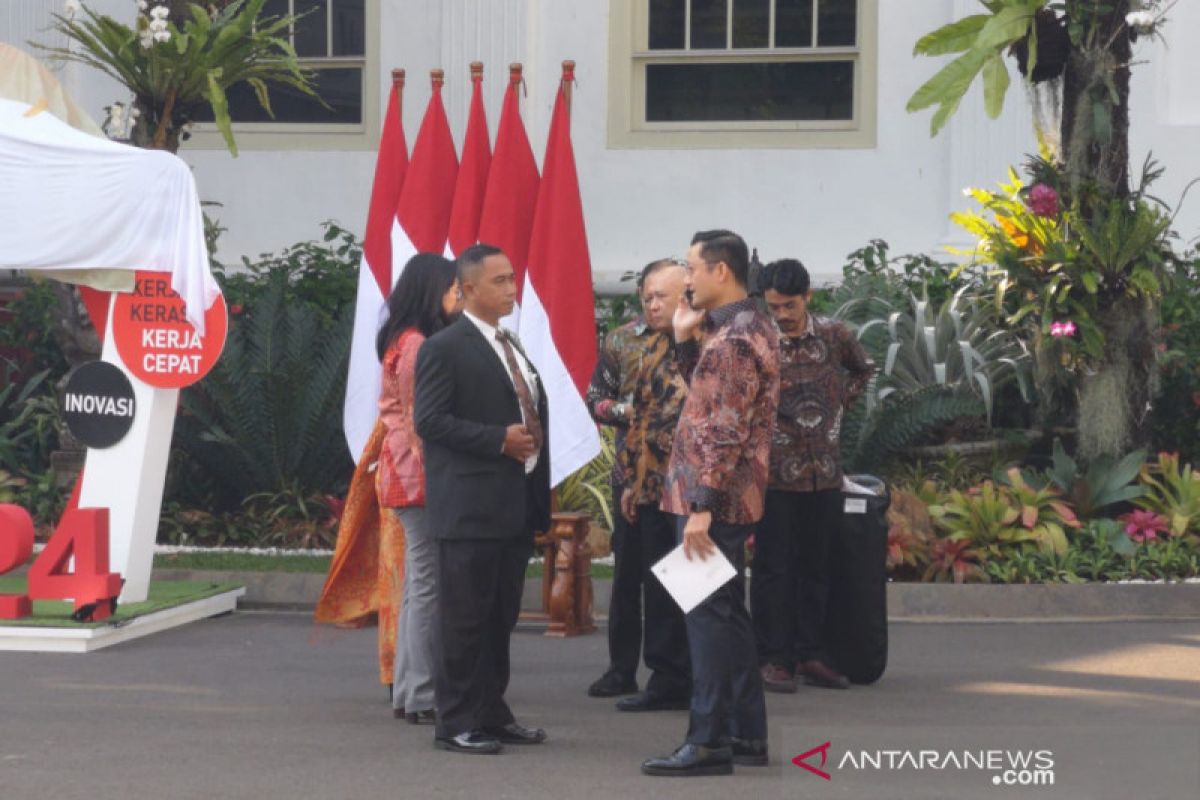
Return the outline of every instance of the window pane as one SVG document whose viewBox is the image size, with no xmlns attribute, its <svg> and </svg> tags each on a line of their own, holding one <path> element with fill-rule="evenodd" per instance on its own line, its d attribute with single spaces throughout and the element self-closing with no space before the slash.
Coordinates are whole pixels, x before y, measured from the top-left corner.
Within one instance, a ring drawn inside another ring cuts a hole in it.
<svg viewBox="0 0 1200 800">
<path fill-rule="evenodd" d="M 726 0 L 691 0 L 691 40 L 690 45 L 692 49 L 727 49 L 727 7 Z"/>
<path fill-rule="evenodd" d="M 733 48 L 764 48 L 769 46 L 769 22 L 770 0 L 733 0 Z"/>
<path fill-rule="evenodd" d="M 364 0 L 332 0 L 333 56 L 365 56 L 365 19 Z"/>
<path fill-rule="evenodd" d="M 326 68 L 317 71 L 314 80 L 316 91 L 331 109 L 326 109 L 309 96 L 287 86 L 269 85 L 270 104 L 276 115 L 273 120 L 259 105 L 251 87 L 243 82 L 227 91 L 231 117 L 236 122 L 327 123 L 359 124 L 362 120 L 362 67 L 346 68 Z M 213 122 L 212 110 L 207 107 L 195 115 L 195 122 Z"/>
<path fill-rule="evenodd" d="M 775 120 L 850 120 L 853 114 L 853 61 L 832 62 L 789 62 L 738 64 L 653 64 L 646 67 L 646 120 L 650 122 Z"/>
<path fill-rule="evenodd" d="M 856 20 L 857 0 L 819 0 L 818 13 L 818 46 L 853 46 L 856 42 Z"/>
<path fill-rule="evenodd" d="M 260 11 L 258 19 L 263 20 L 277 19 L 286 16 L 289 12 L 289 5 L 288 0 L 266 0 L 263 7 Z"/>
<path fill-rule="evenodd" d="M 649 49 L 685 49 L 685 0 L 650 0 L 649 9 Z"/>
<path fill-rule="evenodd" d="M 776 30 L 775 47 L 811 47 L 813 43 L 812 18 L 813 0 L 776 0 Z"/>
<path fill-rule="evenodd" d="M 296 21 L 294 40 L 295 49 L 300 57 L 322 57 L 327 55 L 327 12 L 325 0 L 294 0 L 294 7 L 296 15 L 301 18 Z"/>
</svg>

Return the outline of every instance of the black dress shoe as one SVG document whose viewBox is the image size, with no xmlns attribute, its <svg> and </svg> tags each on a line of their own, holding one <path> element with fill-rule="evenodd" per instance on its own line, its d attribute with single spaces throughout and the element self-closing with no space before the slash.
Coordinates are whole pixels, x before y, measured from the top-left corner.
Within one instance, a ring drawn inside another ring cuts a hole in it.
<svg viewBox="0 0 1200 800">
<path fill-rule="evenodd" d="M 655 776 L 667 776 L 682 777 L 728 775 L 733 773 L 733 757 L 730 747 L 720 747 L 712 748 L 688 743 L 677 749 L 671 756 L 646 760 L 641 767 L 643 774 Z"/>
<path fill-rule="evenodd" d="M 436 722 L 436 714 L 433 709 L 416 712 L 409 712 L 404 715 L 407 722 L 414 725 L 419 724 L 423 719 L 432 722 Z"/>
<path fill-rule="evenodd" d="M 645 691 L 622 699 L 615 704 L 618 711 L 635 712 L 673 710 L 687 710 L 690 706 L 690 698 L 683 696 L 670 696 Z"/>
<path fill-rule="evenodd" d="M 750 739 L 730 738 L 727 743 L 731 750 L 733 763 L 738 765 L 751 766 L 768 766 L 768 754 L 767 741 L 763 739 L 752 740 Z"/>
<path fill-rule="evenodd" d="M 614 697 L 638 693 L 638 688 L 636 680 L 622 676 L 613 672 L 608 672 L 589 686 L 587 692 L 588 696 L 601 698 Z"/>
<path fill-rule="evenodd" d="M 434 743 L 436 748 L 466 754 L 498 754 L 502 749 L 502 745 L 496 738 L 481 731 L 470 731 L 451 737 L 436 737 Z"/>
<path fill-rule="evenodd" d="M 484 734 L 493 737 L 501 743 L 508 744 L 530 745 L 543 743 L 547 738 L 545 730 L 538 728 L 528 728 L 514 722 L 504 726 L 486 726 L 482 729 Z"/>
</svg>

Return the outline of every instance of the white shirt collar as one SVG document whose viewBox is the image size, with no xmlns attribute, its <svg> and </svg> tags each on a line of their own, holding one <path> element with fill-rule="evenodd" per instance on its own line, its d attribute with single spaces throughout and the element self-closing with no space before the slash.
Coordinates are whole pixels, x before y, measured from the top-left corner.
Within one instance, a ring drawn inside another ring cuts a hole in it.
<svg viewBox="0 0 1200 800">
<path fill-rule="evenodd" d="M 496 342 L 498 328 L 486 322 L 464 309 L 462 314 L 475 325 L 489 342 Z"/>
</svg>

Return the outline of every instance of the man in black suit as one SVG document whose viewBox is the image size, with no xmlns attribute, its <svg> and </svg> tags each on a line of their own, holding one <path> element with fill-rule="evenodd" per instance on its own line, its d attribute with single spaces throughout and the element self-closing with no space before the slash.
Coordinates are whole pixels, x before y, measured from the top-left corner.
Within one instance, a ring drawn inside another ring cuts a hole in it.
<svg viewBox="0 0 1200 800">
<path fill-rule="evenodd" d="M 546 529 L 549 523 L 549 461 L 547 404 L 538 376 L 512 335 L 499 327 L 499 320 L 511 312 L 517 295 L 512 265 L 500 249 L 481 243 L 465 250 L 458 260 L 458 275 L 466 306 L 459 320 L 428 339 L 417 354 L 414 423 L 424 444 L 427 508 L 438 543 L 437 604 L 439 618 L 435 698 L 437 713 L 436 747 L 455 752 L 484 754 L 499 753 L 503 744 L 536 744 L 546 740 L 546 731 L 519 726 L 503 697 L 509 678 L 509 640 L 518 616 L 526 566 L 533 549 L 533 531 Z"/>
</svg>

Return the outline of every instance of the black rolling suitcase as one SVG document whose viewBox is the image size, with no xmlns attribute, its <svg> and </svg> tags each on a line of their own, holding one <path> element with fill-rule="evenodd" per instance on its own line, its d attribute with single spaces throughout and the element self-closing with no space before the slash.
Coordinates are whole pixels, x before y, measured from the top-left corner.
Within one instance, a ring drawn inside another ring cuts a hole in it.
<svg viewBox="0 0 1200 800">
<path fill-rule="evenodd" d="M 850 481 L 870 491 L 868 495 L 844 490 L 842 524 L 831 544 L 829 597 L 826 618 L 826 642 L 835 667 L 855 684 L 871 684 L 880 678 L 887 665 L 888 637 L 886 593 L 887 511 L 891 498 L 885 484 L 874 476 L 848 476 Z"/>
</svg>

